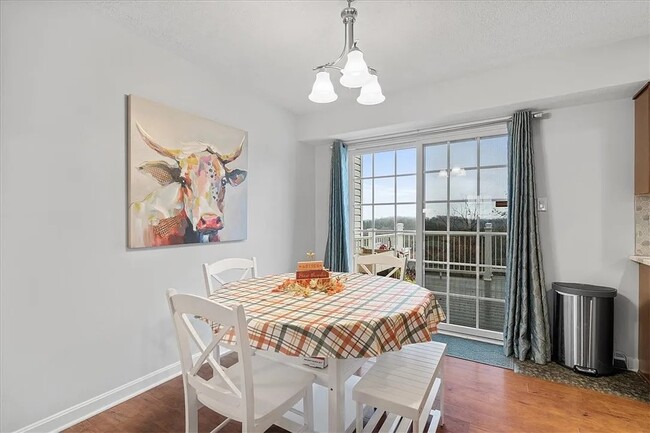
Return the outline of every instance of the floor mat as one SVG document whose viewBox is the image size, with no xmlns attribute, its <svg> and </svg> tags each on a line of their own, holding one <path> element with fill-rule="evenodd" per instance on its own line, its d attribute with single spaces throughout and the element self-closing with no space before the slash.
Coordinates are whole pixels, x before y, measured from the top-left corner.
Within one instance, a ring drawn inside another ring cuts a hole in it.
<svg viewBox="0 0 650 433">
<path fill-rule="evenodd" d="M 507 369 L 514 369 L 514 360 L 503 355 L 503 347 L 499 345 L 472 340 L 438 333 L 431 336 L 432 340 L 447 344 L 447 355 L 453 357 L 472 361 Z"/>
<path fill-rule="evenodd" d="M 577 373 L 570 369 L 553 362 L 544 365 L 540 365 L 530 361 L 516 361 L 514 369 L 515 373 L 538 378 L 554 382 L 561 383 L 623 397 L 629 398 L 643 402 L 650 403 L 650 385 L 638 374 L 634 372 L 625 370 L 615 370 L 612 375 L 599 377 L 594 377 Z"/>
</svg>

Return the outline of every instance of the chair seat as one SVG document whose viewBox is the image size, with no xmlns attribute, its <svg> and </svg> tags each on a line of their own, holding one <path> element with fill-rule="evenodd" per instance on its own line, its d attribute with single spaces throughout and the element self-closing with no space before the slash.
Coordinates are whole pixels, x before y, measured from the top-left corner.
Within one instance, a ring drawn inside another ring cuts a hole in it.
<svg viewBox="0 0 650 433">
<path fill-rule="evenodd" d="M 251 357 L 252 365 L 252 373 L 254 388 L 254 416 L 256 420 L 261 420 L 283 405 L 287 406 L 287 410 L 302 399 L 305 388 L 315 380 L 315 375 L 259 356 Z M 219 404 L 212 399 L 209 394 L 197 391 L 198 400 L 206 406 L 226 417 L 239 418 L 241 412 L 239 407 L 233 407 L 228 413 L 224 413 L 223 403 Z M 238 388 L 241 384 L 241 366 L 237 364 L 225 370 L 228 376 Z M 214 386 L 223 387 L 223 381 L 218 376 L 213 378 L 208 382 Z"/>
</svg>

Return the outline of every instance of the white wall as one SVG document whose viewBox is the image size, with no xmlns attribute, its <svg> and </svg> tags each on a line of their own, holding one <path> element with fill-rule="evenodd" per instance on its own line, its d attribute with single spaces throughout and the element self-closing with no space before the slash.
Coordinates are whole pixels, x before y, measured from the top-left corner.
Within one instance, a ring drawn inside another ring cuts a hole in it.
<svg viewBox="0 0 650 433">
<path fill-rule="evenodd" d="M 538 195 L 548 198 L 548 211 L 540 214 L 540 227 L 546 280 L 549 291 L 553 281 L 581 282 L 614 287 L 619 290 L 615 303 L 615 325 L 614 348 L 632 358 L 637 358 L 638 288 L 638 265 L 627 258 L 634 252 L 633 129 L 633 104 L 631 98 L 615 100 L 548 111 L 547 119 L 534 120 Z M 319 216 L 328 209 L 329 146 L 321 145 L 316 147 L 316 229 L 315 238 L 317 248 L 324 248 L 327 234 L 326 219 L 319 221 Z"/>
<path fill-rule="evenodd" d="M 534 135 L 538 196 L 548 198 L 548 212 L 539 214 L 545 273 L 548 286 L 554 281 L 581 282 L 618 288 L 618 295 L 615 301 L 615 320 L 614 349 L 625 353 L 628 357 L 637 358 L 638 334 L 638 265 L 627 258 L 634 252 L 634 178 L 633 103 L 631 98 L 619 100 L 578 106 L 550 111 L 550 118 L 537 121 Z"/>
<path fill-rule="evenodd" d="M 134 35 L 76 2 L 1 2 L 1 8 L 1 213 L 1 383 L 1 432 L 16 430 L 178 361 L 178 356 L 163 292 L 169 287 L 198 294 L 204 293 L 199 264 L 224 257 L 257 255 L 261 274 L 291 271 L 307 249 L 313 249 L 313 204 L 296 206 L 306 201 L 315 187 L 307 175 L 313 166 L 313 149 L 297 145 L 293 116 L 240 90 L 246 84 L 203 70 Z M 174 247 L 139 251 L 126 250 L 126 183 L 125 94 L 134 94 L 249 131 L 249 224 L 248 241 L 215 245 Z"/>
</svg>

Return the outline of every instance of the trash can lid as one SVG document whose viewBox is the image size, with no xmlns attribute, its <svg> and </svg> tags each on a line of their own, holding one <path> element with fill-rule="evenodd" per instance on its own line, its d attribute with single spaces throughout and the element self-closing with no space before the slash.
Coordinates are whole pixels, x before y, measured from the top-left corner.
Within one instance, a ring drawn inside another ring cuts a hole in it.
<svg viewBox="0 0 650 433">
<path fill-rule="evenodd" d="M 616 289 L 608 287 L 576 283 L 554 282 L 553 287 L 557 292 L 574 295 L 590 297 L 609 298 L 614 298 L 617 293 Z"/>
</svg>

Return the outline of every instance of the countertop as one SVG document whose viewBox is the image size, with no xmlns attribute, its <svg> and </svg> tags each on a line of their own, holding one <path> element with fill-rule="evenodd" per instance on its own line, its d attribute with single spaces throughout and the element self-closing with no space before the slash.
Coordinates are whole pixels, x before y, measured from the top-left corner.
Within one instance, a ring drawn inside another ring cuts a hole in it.
<svg viewBox="0 0 650 433">
<path fill-rule="evenodd" d="M 650 266 L 650 256 L 630 256 L 629 259 L 638 263 L 643 264 L 647 266 Z"/>
</svg>

